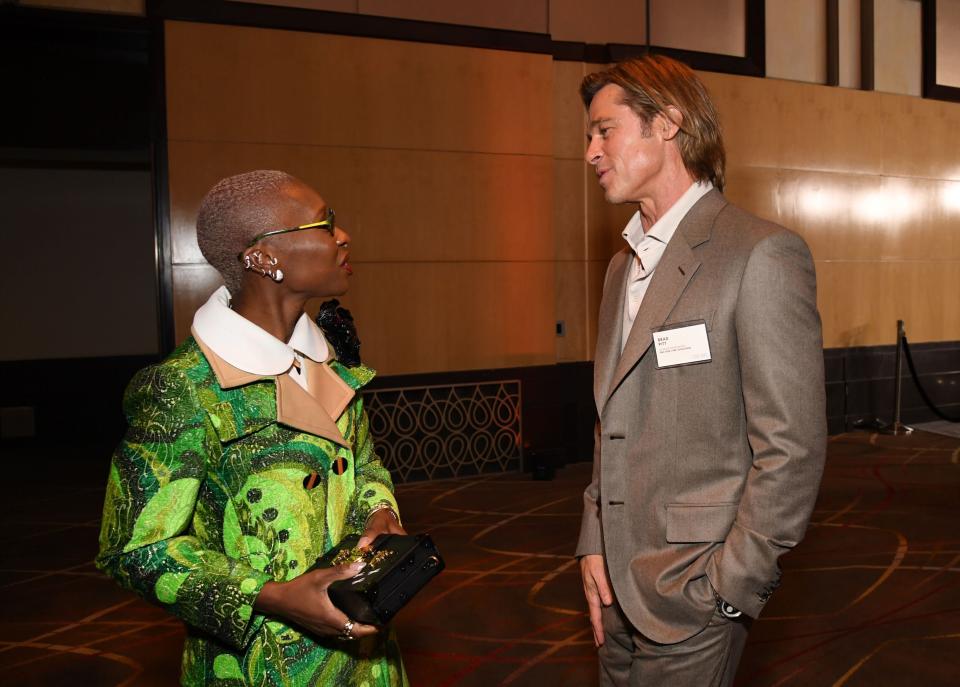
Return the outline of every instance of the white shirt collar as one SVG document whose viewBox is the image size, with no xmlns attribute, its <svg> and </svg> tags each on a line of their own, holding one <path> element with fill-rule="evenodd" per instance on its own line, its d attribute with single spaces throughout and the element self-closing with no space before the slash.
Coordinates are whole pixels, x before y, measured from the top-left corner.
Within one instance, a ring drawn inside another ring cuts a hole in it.
<svg viewBox="0 0 960 687">
<path fill-rule="evenodd" d="M 285 343 L 230 309 L 230 293 L 225 286 L 214 292 L 205 304 L 198 309 L 193 319 L 193 329 L 197 336 L 217 355 L 231 365 L 246 372 L 261 375 L 278 375 L 287 372 L 291 367 L 298 352 L 317 362 L 325 362 L 330 356 L 330 349 L 320 329 L 305 313 L 299 318 L 289 341 Z"/>
<path fill-rule="evenodd" d="M 657 221 L 648 232 L 644 233 L 639 209 L 628 223 L 622 233 L 623 237 L 635 252 L 639 252 L 639 246 L 643 240 L 656 240 L 665 245 L 669 242 L 680 223 L 696 202 L 713 188 L 713 184 L 709 181 L 702 181 L 693 183 L 681 196 Z"/>
</svg>

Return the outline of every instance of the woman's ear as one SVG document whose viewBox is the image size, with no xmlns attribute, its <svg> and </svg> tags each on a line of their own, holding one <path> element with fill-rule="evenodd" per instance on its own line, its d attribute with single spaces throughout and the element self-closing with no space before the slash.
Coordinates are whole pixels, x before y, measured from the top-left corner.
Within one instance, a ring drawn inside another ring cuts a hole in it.
<svg viewBox="0 0 960 687">
<path fill-rule="evenodd" d="M 247 249 L 241 253 L 240 258 L 243 269 L 260 275 L 265 277 L 269 277 L 278 282 L 282 280 L 283 276 L 282 270 L 278 267 L 279 259 L 270 252 L 261 248 L 258 244 Z"/>
</svg>

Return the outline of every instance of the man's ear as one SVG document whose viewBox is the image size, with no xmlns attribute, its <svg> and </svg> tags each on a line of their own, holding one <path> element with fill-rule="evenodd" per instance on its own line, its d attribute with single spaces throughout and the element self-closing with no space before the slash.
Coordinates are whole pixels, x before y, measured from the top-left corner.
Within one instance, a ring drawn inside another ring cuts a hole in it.
<svg viewBox="0 0 960 687">
<path fill-rule="evenodd" d="M 658 126 L 660 127 L 660 132 L 664 140 L 673 140 L 681 130 L 683 119 L 683 113 L 676 107 L 671 105 L 666 107 L 662 113 L 660 112 Z"/>
</svg>

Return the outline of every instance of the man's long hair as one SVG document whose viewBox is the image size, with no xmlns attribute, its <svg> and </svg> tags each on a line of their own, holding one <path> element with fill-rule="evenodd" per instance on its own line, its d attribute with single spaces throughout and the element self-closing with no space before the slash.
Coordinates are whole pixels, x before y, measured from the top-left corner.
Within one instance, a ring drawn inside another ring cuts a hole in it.
<svg viewBox="0 0 960 687">
<path fill-rule="evenodd" d="M 679 126 L 677 142 L 685 168 L 698 181 L 710 180 L 718 190 L 724 190 L 725 155 L 718 115 L 705 87 L 689 67 L 671 58 L 659 55 L 650 55 L 623 62 L 605 70 L 587 75 L 581 83 L 580 94 L 587 108 L 597 92 L 607 85 L 616 83 L 625 93 L 623 103 L 631 108 L 645 124 L 649 125 L 656 115 L 661 114 Z M 668 110 L 673 105 L 682 115 L 682 121 L 677 122 Z"/>
</svg>

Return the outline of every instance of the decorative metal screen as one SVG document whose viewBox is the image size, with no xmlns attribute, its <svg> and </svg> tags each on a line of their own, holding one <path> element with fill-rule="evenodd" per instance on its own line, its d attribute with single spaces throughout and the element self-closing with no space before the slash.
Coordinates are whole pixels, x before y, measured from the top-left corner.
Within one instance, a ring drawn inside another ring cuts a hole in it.
<svg viewBox="0 0 960 687">
<path fill-rule="evenodd" d="M 398 482 L 403 482 L 520 470 L 522 465 L 521 420 L 521 385 L 518 379 L 477 383 L 383 389 L 366 392 L 364 398 L 377 454 Z"/>
</svg>

